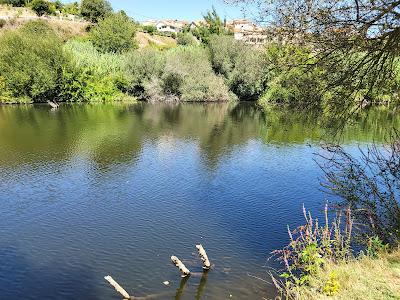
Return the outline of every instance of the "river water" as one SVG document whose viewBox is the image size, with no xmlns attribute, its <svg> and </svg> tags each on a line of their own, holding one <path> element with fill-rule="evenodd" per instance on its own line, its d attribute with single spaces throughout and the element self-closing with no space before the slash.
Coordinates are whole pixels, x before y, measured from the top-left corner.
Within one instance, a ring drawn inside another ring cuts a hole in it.
<svg viewBox="0 0 400 300">
<path fill-rule="evenodd" d="M 313 115 L 296 112 L 262 112 L 250 104 L 211 104 L 153 105 L 140 103 L 133 105 L 66 105 L 54 112 L 46 106 L 0 106 L 0 299 L 120 299 L 119 295 L 104 281 L 104 275 L 112 275 L 131 295 L 156 299 L 268 299 L 274 297 L 275 290 L 268 284 L 270 268 L 280 267 L 273 261 L 267 261 L 271 251 L 281 247 L 288 241 L 286 227 L 302 224 L 302 204 L 318 216 L 329 196 L 320 189 L 322 173 L 314 160 L 321 140 L 330 137 L 318 124 L 319 119 Z M 382 142 L 388 128 L 399 127 L 400 119 L 384 111 L 375 111 L 342 132 L 340 140 L 351 152 L 373 141 Z M 202 275 L 201 263 L 196 254 L 196 243 L 203 244 L 213 265 L 212 271 Z M 170 262 L 170 255 L 179 256 L 194 274 L 187 280 L 181 281 L 178 271 Z"/>
</svg>

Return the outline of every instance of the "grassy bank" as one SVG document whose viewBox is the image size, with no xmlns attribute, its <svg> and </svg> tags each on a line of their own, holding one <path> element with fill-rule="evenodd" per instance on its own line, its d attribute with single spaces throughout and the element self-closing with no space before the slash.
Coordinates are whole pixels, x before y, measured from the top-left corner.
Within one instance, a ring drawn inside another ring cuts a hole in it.
<svg viewBox="0 0 400 300">
<path fill-rule="evenodd" d="M 325 267 L 312 277 L 308 287 L 297 287 L 291 291 L 291 297 L 295 299 L 305 299 L 326 300 L 330 299 L 345 300 L 375 300 L 400 299 L 400 248 L 391 253 L 387 252 L 380 253 L 378 257 L 363 256 L 346 262 L 335 263 L 331 262 L 325 265 Z"/>
</svg>

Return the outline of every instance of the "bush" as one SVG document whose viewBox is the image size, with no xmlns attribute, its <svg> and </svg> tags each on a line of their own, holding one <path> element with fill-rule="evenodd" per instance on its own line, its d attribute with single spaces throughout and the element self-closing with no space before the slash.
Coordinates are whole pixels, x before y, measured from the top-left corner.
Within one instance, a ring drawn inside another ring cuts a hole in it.
<svg viewBox="0 0 400 300">
<path fill-rule="evenodd" d="M 81 15 L 87 20 L 91 22 L 97 23 L 99 21 L 105 18 L 113 12 L 112 8 L 110 4 L 107 0 L 82 0 L 81 5 Z"/>
<path fill-rule="evenodd" d="M 177 33 L 177 43 L 178 45 L 187 46 L 195 45 L 196 44 L 196 40 L 194 36 L 190 33 L 188 32 Z"/>
<path fill-rule="evenodd" d="M 51 29 L 42 21 L 27 22 L 20 30 L 5 33 L 0 38 L 0 76 L 2 76 L 6 88 L 18 102 L 26 102 L 27 100 L 37 102 L 42 102 L 57 99 L 59 91 L 59 83 L 61 79 L 63 66 L 67 63 L 66 58 L 62 50 L 62 45 L 61 41 Z"/>
<path fill-rule="evenodd" d="M 266 58 L 263 52 L 257 49 L 235 40 L 231 36 L 223 35 L 215 35 L 210 38 L 209 45 L 211 56 L 212 65 L 216 73 L 224 76 L 231 91 L 235 93 L 240 99 L 251 100 L 257 99 L 264 92 L 266 84 L 268 71 Z"/>
<path fill-rule="evenodd" d="M 190 46 L 192 47 L 180 47 L 172 49 L 167 52 L 165 69 L 162 78 L 162 88 L 164 96 L 168 98 L 176 98 L 182 101 L 227 101 L 232 98 L 227 87 L 224 83 L 223 78 L 215 75 L 212 69 L 207 50 L 200 47 Z"/>
<path fill-rule="evenodd" d="M 11 5 L 15 7 L 24 7 L 25 5 L 25 0 L 0 0 L 0 4 L 7 4 Z"/>
<path fill-rule="evenodd" d="M 147 25 L 142 27 L 143 31 L 152 35 L 154 35 L 157 31 L 157 30 L 156 26 L 152 25 Z"/>
<path fill-rule="evenodd" d="M 138 47 L 138 46 L 135 40 L 136 30 L 136 26 L 131 19 L 124 14 L 120 13 L 116 13 L 109 16 L 103 20 L 99 21 L 99 22 L 90 32 L 90 38 L 96 48 L 103 52 L 121 53 Z"/>
<path fill-rule="evenodd" d="M 151 81 L 162 76 L 165 66 L 165 53 L 151 48 L 146 48 L 139 51 L 132 52 L 127 56 L 126 65 L 127 72 L 130 84 L 129 91 L 135 95 L 139 97 L 145 97 L 145 86 Z"/>
<path fill-rule="evenodd" d="M 0 19 L 0 29 L 4 27 L 7 23 L 7 21 L 3 19 Z"/>
<path fill-rule="evenodd" d="M 152 101 L 227 101 L 234 98 L 225 84 L 223 78 L 218 76 L 213 72 L 209 58 L 208 51 L 201 47 L 192 46 L 188 47 L 177 47 L 164 52 L 160 52 L 152 49 L 145 49 L 131 54 L 128 59 L 128 73 L 130 77 L 130 91 L 140 97 Z"/>
<path fill-rule="evenodd" d="M 62 98 L 67 101 L 109 102 L 119 100 L 123 95 L 123 93 L 126 89 L 127 82 L 124 76 L 124 57 L 120 55 L 107 53 L 103 54 L 96 50 L 90 42 L 80 42 L 71 40 L 64 47 L 65 52 L 70 56 L 71 64 L 63 70 L 62 94 Z"/>
<path fill-rule="evenodd" d="M 32 0 L 30 3 L 30 7 L 31 7 L 33 11 L 35 11 L 38 16 L 42 16 L 42 15 L 54 13 L 53 12 L 52 8 L 49 2 L 45 0 Z"/>
</svg>

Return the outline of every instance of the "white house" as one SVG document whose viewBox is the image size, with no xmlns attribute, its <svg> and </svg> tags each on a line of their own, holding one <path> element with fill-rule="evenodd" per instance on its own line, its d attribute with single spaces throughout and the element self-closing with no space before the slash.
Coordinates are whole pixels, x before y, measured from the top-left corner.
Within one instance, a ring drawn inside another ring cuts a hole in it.
<svg viewBox="0 0 400 300">
<path fill-rule="evenodd" d="M 160 20 L 162 21 L 158 21 L 155 25 L 158 31 L 168 33 L 174 33 L 176 34 L 182 31 L 184 26 L 187 25 L 187 22 L 183 21 L 173 20 Z"/>
<path fill-rule="evenodd" d="M 233 31 L 235 40 L 243 41 L 249 44 L 260 45 L 264 44 L 268 41 L 269 37 L 266 33 L 265 29 L 255 24 L 248 20 L 244 19 L 240 19 L 238 20 L 234 20 L 227 22 L 227 28 Z"/>
</svg>

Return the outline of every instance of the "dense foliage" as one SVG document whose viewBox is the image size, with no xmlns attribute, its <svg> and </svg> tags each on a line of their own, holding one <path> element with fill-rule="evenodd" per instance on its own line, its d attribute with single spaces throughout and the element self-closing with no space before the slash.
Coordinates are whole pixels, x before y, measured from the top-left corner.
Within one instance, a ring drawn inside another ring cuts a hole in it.
<svg viewBox="0 0 400 300">
<path fill-rule="evenodd" d="M 117 101 L 127 97 L 124 94 L 127 82 L 124 77 L 124 61 L 120 55 L 104 53 L 99 52 L 90 42 L 69 41 L 64 47 L 65 52 L 69 55 L 70 61 L 68 68 L 64 68 L 61 95 L 62 99 L 66 101 L 107 102 Z"/>
<path fill-rule="evenodd" d="M 61 80 L 63 67 L 66 62 L 66 58 L 62 50 L 62 42 L 48 26 L 43 21 L 34 21 L 27 24 L 18 31 L 7 32 L 0 37 L 0 75 L 3 88 L 2 97 L 2 101 L 14 101 L 5 96 L 11 96 L 21 102 L 33 101 L 40 102 L 56 99 L 59 91 L 59 84 Z"/>
<path fill-rule="evenodd" d="M 210 38 L 209 45 L 211 56 L 212 65 L 216 73 L 222 75 L 226 78 L 226 82 L 232 92 L 233 92 L 240 98 L 246 100 L 257 100 L 264 91 L 266 87 L 268 71 L 268 66 L 265 53 L 262 49 L 258 49 L 234 40 L 232 36 L 222 35 L 215 35 Z"/>
<path fill-rule="evenodd" d="M 87 20 L 95 23 L 106 17 L 113 12 L 112 8 L 110 4 L 107 0 L 82 0 L 81 5 L 81 15 Z"/>
<path fill-rule="evenodd" d="M 32 0 L 30 3 L 30 8 L 31 6 L 32 10 L 36 12 L 38 16 L 41 16 L 47 14 L 51 14 L 52 12 L 52 7 L 48 1 L 44 0 Z"/>
<path fill-rule="evenodd" d="M 212 35 L 220 35 L 229 34 L 225 27 L 224 20 L 223 22 L 221 18 L 216 11 L 214 7 L 212 10 L 207 12 L 207 14 L 203 16 L 204 20 L 203 22 L 197 24 L 195 28 L 192 31 L 193 35 L 200 41 L 205 44 L 208 44 Z"/>
<path fill-rule="evenodd" d="M 128 70 L 131 80 L 131 90 L 138 96 L 153 101 L 229 101 L 232 97 L 227 88 L 222 77 L 217 76 L 212 69 L 207 50 L 201 47 L 191 46 L 186 47 L 178 47 L 165 52 L 160 52 L 153 50 L 146 50 L 134 53 L 128 58 Z"/>
<path fill-rule="evenodd" d="M 116 13 L 110 15 L 104 19 L 99 21 L 99 23 L 91 30 L 89 35 L 91 40 L 98 50 L 103 52 L 120 53 L 125 52 L 132 49 L 137 48 L 137 43 L 135 40 L 136 31 L 136 27 L 132 20 L 129 17 L 122 13 Z"/>
</svg>

